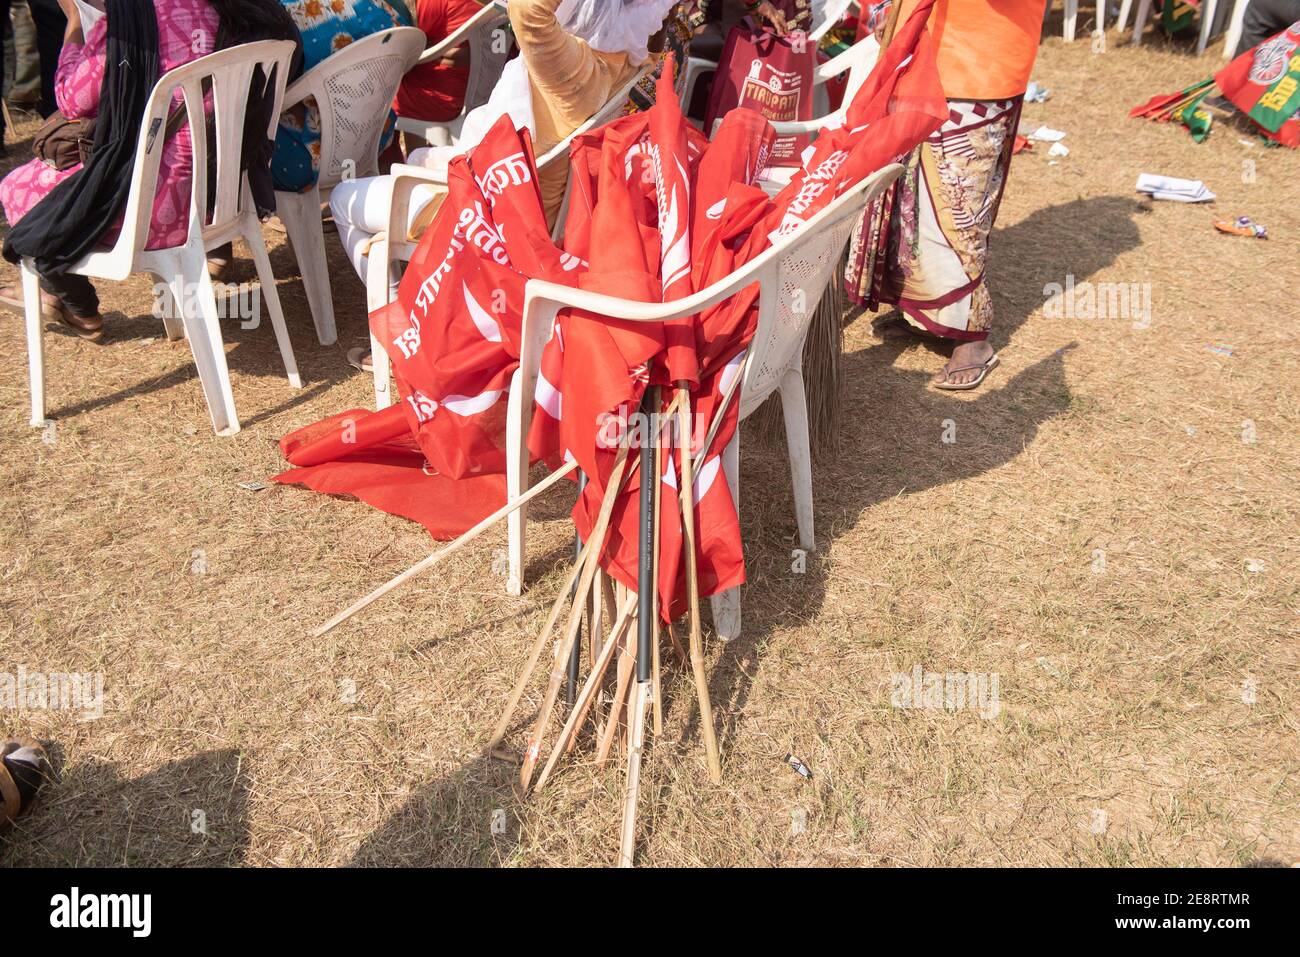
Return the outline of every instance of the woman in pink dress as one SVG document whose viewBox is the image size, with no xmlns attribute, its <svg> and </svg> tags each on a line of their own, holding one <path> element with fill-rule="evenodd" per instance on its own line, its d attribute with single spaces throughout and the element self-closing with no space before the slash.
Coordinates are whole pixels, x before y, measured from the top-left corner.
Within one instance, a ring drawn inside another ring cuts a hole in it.
<svg viewBox="0 0 1300 957">
<path fill-rule="evenodd" d="M 155 0 L 153 6 L 158 26 L 160 74 L 234 43 L 255 39 L 259 22 L 284 23 L 294 30 L 276 0 Z M 106 63 L 107 14 L 84 35 L 79 11 L 73 0 L 59 0 L 69 21 L 54 85 L 59 111 L 71 120 L 98 116 Z M 192 171 L 192 142 L 188 124 L 183 124 L 165 143 L 156 189 L 147 248 L 179 246 L 187 239 Z M 95 289 L 87 278 L 66 273 L 42 276 L 42 310 L 46 317 L 70 325 L 81 337 L 95 341 L 102 339 L 102 319 Z M 57 185 L 81 169 L 80 164 L 60 172 L 36 157 L 0 180 L 0 204 L 10 225 L 15 225 Z M 0 289 L 0 303 L 22 312 L 22 291 L 11 284 Z M 112 244 L 120 227 L 121 218 L 102 238 L 102 244 Z M 179 90 L 172 102 L 173 110 L 183 102 Z"/>
</svg>

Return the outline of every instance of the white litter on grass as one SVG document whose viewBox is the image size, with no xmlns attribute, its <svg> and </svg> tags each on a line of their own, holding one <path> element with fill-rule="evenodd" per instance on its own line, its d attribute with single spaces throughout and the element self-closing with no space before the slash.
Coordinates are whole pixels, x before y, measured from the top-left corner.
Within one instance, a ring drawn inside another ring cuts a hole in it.
<svg viewBox="0 0 1300 957">
<path fill-rule="evenodd" d="M 1153 198 L 1188 203 L 1209 202 L 1215 199 L 1216 195 L 1208 189 L 1202 181 L 1177 178 L 1146 173 L 1141 173 L 1135 187 L 1136 192 L 1147 194 Z"/>
<path fill-rule="evenodd" d="M 1028 139 L 1045 142 L 1058 142 L 1063 139 L 1068 135 L 1066 131 L 1057 130 L 1041 124 L 1037 129 L 1028 134 Z"/>
<path fill-rule="evenodd" d="M 1052 92 L 1048 89 L 1039 85 L 1036 81 L 1031 81 L 1028 86 L 1024 94 L 1024 102 L 1041 103 L 1049 99 Z"/>
<path fill-rule="evenodd" d="M 1049 155 L 1061 157 L 1068 156 L 1070 151 L 1062 142 L 1054 142 L 1049 150 Z"/>
</svg>

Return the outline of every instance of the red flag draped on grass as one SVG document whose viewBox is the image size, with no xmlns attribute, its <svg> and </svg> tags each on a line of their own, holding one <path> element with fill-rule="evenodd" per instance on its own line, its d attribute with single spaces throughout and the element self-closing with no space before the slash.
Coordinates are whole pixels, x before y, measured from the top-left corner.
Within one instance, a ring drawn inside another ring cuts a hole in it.
<svg viewBox="0 0 1300 957">
<path fill-rule="evenodd" d="M 667 81 L 651 111 L 622 118 L 573 142 L 570 204 L 564 251 L 553 245 L 545 228 L 530 141 L 503 119 L 469 156 L 452 161 L 447 198 L 421 241 L 393 304 L 371 315 L 371 329 L 391 357 L 401 403 L 380 413 L 344 413 L 288 436 L 280 443 L 290 462 L 300 467 L 277 478 L 328 492 L 354 495 L 376 506 L 421 521 L 436 537 L 453 537 L 504 502 L 504 420 L 510 379 L 517 366 L 526 279 L 541 278 L 623 298 L 652 302 L 677 300 L 724 278 L 808 220 L 851 185 L 911 151 L 949 116 L 924 24 L 932 1 L 918 5 L 850 106 L 844 128 L 823 132 L 790 184 L 773 199 L 753 184 L 768 163 L 775 134 L 768 122 L 747 109 L 729 112 L 711 144 L 686 122 Z M 691 388 L 695 452 L 743 363 L 758 317 L 753 286 L 696 316 L 665 324 L 622 322 L 569 309 L 561 313 L 542 357 L 530 447 L 534 456 L 552 463 L 571 455 L 590 479 L 573 512 L 580 534 L 589 533 L 624 429 L 651 381 L 663 388 L 662 412 L 678 382 Z M 731 401 L 694 481 L 700 594 L 722 591 L 745 580 L 739 523 L 720 457 L 738 426 L 738 401 Z M 681 530 L 675 518 L 680 460 L 666 455 L 662 492 L 660 606 L 667 618 L 683 611 Z M 618 499 L 601 564 L 625 584 L 636 586 L 637 495 L 631 486 Z"/>
</svg>

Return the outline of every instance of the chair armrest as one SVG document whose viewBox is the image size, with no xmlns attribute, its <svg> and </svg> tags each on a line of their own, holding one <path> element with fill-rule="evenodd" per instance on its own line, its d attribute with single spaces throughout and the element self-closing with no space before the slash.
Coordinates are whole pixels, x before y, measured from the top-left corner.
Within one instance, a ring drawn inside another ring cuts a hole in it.
<svg viewBox="0 0 1300 957">
<path fill-rule="evenodd" d="M 843 118 L 841 111 L 836 111 L 826 116 L 806 121 L 770 121 L 773 128 L 778 136 L 787 136 L 817 133 L 831 126 L 842 122 Z"/>
<path fill-rule="evenodd" d="M 681 98 L 681 104 L 683 111 L 689 110 L 699 78 L 704 74 L 711 71 L 716 72 L 718 65 L 711 61 L 697 57 L 688 57 L 684 65 L 684 71 L 683 90 Z"/>
<path fill-rule="evenodd" d="M 831 58 L 824 63 L 818 64 L 815 71 L 815 84 L 824 83 L 837 76 L 850 70 L 861 53 L 852 47 Z"/>
<path fill-rule="evenodd" d="M 447 186 L 446 171 L 405 164 L 394 164 L 389 172 L 393 179 L 387 231 L 390 245 L 397 247 L 409 242 L 408 231 L 411 198 L 415 190 L 421 186 L 431 185 L 446 190 Z"/>
</svg>

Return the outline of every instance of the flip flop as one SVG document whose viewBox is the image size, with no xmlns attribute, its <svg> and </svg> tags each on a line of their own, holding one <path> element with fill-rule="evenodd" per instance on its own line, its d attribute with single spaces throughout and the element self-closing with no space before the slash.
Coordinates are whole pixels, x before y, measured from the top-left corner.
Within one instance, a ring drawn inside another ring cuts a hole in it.
<svg viewBox="0 0 1300 957">
<path fill-rule="evenodd" d="M 354 347 L 349 349 L 346 355 L 347 360 L 350 365 L 361 372 L 373 374 L 373 365 L 371 353 L 369 348 L 361 347 Z"/>
<path fill-rule="evenodd" d="M 9 740 L 0 747 L 0 829 L 5 828 L 26 809 L 30 807 L 43 783 L 49 776 L 49 763 L 44 747 L 34 740 Z"/>
<path fill-rule="evenodd" d="M 950 368 L 946 363 L 942 370 L 945 377 L 944 382 L 934 383 L 936 388 L 947 391 L 966 391 L 975 389 L 985 380 L 990 372 L 999 365 L 999 358 L 997 353 L 993 353 L 986 362 L 954 368 Z M 972 370 L 981 370 L 976 378 L 970 382 L 960 383 L 949 383 L 947 378 L 954 373 Z"/>
</svg>

